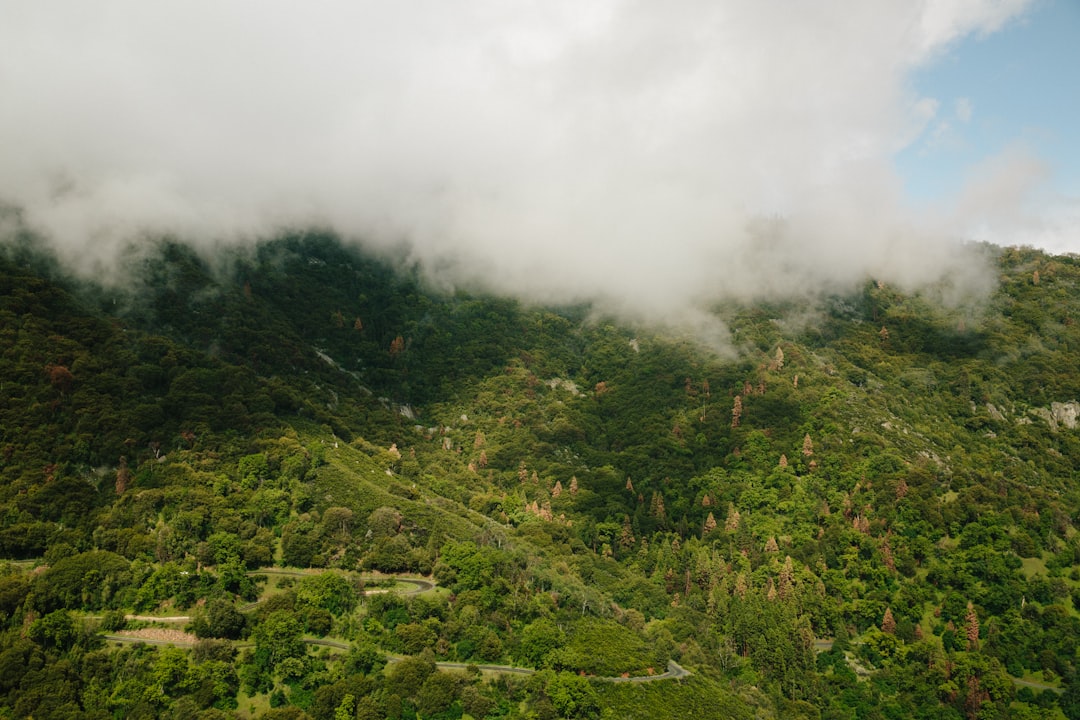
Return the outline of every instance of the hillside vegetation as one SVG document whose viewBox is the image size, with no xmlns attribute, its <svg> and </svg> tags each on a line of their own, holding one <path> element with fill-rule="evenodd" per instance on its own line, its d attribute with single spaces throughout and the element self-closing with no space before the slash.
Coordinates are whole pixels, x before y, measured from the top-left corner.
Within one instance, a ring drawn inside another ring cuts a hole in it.
<svg viewBox="0 0 1080 720">
<path fill-rule="evenodd" d="M 1080 260 L 1023 249 L 982 248 L 999 275 L 997 289 L 977 305 L 956 308 L 868 280 L 851 293 L 788 303 L 718 306 L 714 311 L 732 330 L 736 353 L 718 356 L 690 338 L 623 324 L 582 307 L 537 307 L 466 291 L 436 292 L 401 259 L 372 257 L 323 235 L 292 235 L 212 258 L 167 240 L 127 260 L 119 285 L 76 280 L 26 232 L 1 246 L 0 270 L 0 717 L 555 718 L 1080 718 L 1080 491 L 1076 467 L 1080 454 Z M 122 633 L 131 616 L 185 616 L 194 645 L 106 644 L 101 633 Z M 439 588 L 419 593 L 362 593 L 386 574 L 430 575 Z M 612 678 L 662 673 L 672 658 L 694 674 L 688 679 L 617 683 Z M 536 669 L 533 674 L 447 670 L 439 661 Z M 294 578 L 257 572 L 280 566 L 311 570 Z"/>
</svg>

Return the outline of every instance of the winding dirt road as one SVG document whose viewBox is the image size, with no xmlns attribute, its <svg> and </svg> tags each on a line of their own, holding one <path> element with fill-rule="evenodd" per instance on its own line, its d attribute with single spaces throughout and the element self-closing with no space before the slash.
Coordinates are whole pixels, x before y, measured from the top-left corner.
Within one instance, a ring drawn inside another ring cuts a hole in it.
<svg viewBox="0 0 1080 720">
<path fill-rule="evenodd" d="M 155 645 L 171 645 L 190 648 L 197 642 L 192 636 L 172 630 L 164 630 L 163 633 L 176 633 L 171 637 L 154 637 L 148 634 L 141 636 L 134 635 L 106 634 L 102 635 L 107 641 L 126 643 L 145 643 Z M 673 679 L 681 680 L 692 673 L 669 659 L 666 672 L 662 674 L 628 677 L 589 676 L 595 680 L 609 682 L 634 682 L 639 683 Z M 507 674 L 526 675 L 534 674 L 536 669 L 506 665 L 466 663 L 436 661 L 436 667 L 446 670 L 465 670 L 471 666 L 483 671 Z M 436 588 L 436 583 L 422 578 L 395 576 L 369 576 L 373 579 L 392 579 L 396 582 L 412 585 L 411 589 L 405 590 L 390 588 L 363 591 L 363 595 L 392 592 L 404 595 L 418 594 Z M 271 575 L 301 577 L 312 576 L 324 571 L 296 570 L 275 567 L 250 571 L 246 575 Z M 127 620 L 167 623 L 185 623 L 191 620 L 190 616 L 172 616 L 126 615 Z M 322 638 L 304 638 L 303 642 L 310 645 L 333 648 L 348 651 L 350 643 Z M 404 660 L 408 656 L 387 655 L 387 663 L 395 663 Z M 259 601 L 241 606 L 242 611 L 254 609 Z"/>
<path fill-rule="evenodd" d="M 661 674 L 629 677 L 590 676 L 590 679 L 606 682 L 631 682 L 640 683 L 674 679 L 679 680 L 689 677 L 692 673 L 679 665 L 673 660 L 669 660 L 666 672 Z M 535 673 L 536 669 L 507 665 L 464 663 L 459 662 L 435 661 L 436 667 L 443 670 L 465 670 L 472 666 L 482 671 L 505 674 L 530 675 Z M 187 648 L 193 647 L 196 641 L 162 639 L 111 634 L 101 636 L 108 641 L 126 643 L 144 643 L 154 645 L 170 645 Z M 351 647 L 349 643 L 325 638 L 303 638 L 303 642 L 310 645 L 338 649 L 347 651 Z M 396 663 L 405 660 L 409 656 L 386 655 L 387 663 Z"/>
</svg>

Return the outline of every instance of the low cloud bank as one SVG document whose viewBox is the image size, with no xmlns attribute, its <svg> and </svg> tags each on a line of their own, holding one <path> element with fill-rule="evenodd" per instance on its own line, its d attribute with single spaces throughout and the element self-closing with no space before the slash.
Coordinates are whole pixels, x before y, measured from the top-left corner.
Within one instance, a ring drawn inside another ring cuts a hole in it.
<svg viewBox="0 0 1080 720">
<path fill-rule="evenodd" d="M 947 211 L 918 212 L 908 207 L 890 158 L 929 124 L 938 104 L 912 94 L 908 74 L 969 33 L 991 33 L 1024 12 L 1028 0 L 985 0 L 792 3 L 738 0 L 494 2 L 284 2 L 44 3 L 16 0 L 0 29 L 0 199 L 16 205 L 76 269 L 104 275 L 127 245 L 164 233 L 204 247 L 252 242 L 287 228 L 321 226 L 376 249 L 406 244 L 430 275 L 445 284 L 467 283 L 540 301 L 597 300 L 632 317 L 679 323 L 716 299 L 800 296 L 852 285 L 869 276 L 910 288 L 948 278 L 961 294 L 984 287 L 986 278 L 956 238 L 981 213 L 1006 217 L 1040 171 L 1024 157 L 1006 158 Z"/>
</svg>

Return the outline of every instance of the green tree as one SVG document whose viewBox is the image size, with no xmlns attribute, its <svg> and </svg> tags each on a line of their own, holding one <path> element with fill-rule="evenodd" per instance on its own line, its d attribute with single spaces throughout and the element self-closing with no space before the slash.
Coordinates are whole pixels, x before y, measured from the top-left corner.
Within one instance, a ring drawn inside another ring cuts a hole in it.
<svg viewBox="0 0 1080 720">
<path fill-rule="evenodd" d="M 247 619 L 231 602 L 220 598 L 209 600 L 204 609 L 195 613 L 192 622 L 192 631 L 198 638 L 218 638 L 239 639 L 244 636 L 247 628 Z"/>
<path fill-rule="evenodd" d="M 303 629 L 302 623 L 291 611 L 279 610 L 273 612 L 255 627 L 253 634 L 255 645 L 255 656 L 258 663 L 268 669 L 273 670 L 279 663 L 289 658 L 301 658 L 307 653 L 302 639 Z"/>
<path fill-rule="evenodd" d="M 423 683 L 417 695 L 417 708 L 423 716 L 434 716 L 447 710 L 460 696 L 461 681 L 459 677 L 448 673 L 437 671 L 427 677 Z"/>
<path fill-rule="evenodd" d="M 559 672 L 551 677 L 545 685 L 545 692 L 560 715 L 566 718 L 594 718 L 599 717 L 600 706 L 597 694 L 590 684 L 588 679 L 568 672 Z"/>
<path fill-rule="evenodd" d="M 337 617 L 350 612 L 355 608 L 358 601 L 358 595 L 355 587 L 348 579 L 339 573 L 326 572 L 319 575 L 303 578 L 297 586 L 296 595 L 298 602 L 326 610 Z"/>
<path fill-rule="evenodd" d="M 49 648 L 66 649 L 75 643 L 78 633 L 74 620 L 69 612 L 65 610 L 56 610 L 32 622 L 27 632 L 29 638 Z"/>
<path fill-rule="evenodd" d="M 552 621 L 546 618 L 542 618 L 525 626 L 522 631 L 519 652 L 520 656 L 535 668 L 546 667 L 553 652 L 563 646 L 566 640 L 565 633 Z"/>
</svg>

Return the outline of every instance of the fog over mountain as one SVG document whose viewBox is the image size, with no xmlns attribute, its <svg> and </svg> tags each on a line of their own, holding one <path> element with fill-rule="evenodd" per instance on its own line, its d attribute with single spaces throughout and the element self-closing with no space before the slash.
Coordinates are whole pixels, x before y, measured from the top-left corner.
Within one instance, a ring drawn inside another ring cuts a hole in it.
<svg viewBox="0 0 1080 720">
<path fill-rule="evenodd" d="M 791 3 L 751 0 L 650 2 L 493 2 L 165 2 L 45 3 L 17 0 L 7 4 L 0 30 L 0 199 L 23 210 L 26 222 L 49 237 L 74 267 L 104 276 L 125 244 L 166 233 L 203 246 L 249 243 L 285 228 L 322 226 L 375 248 L 405 245 L 439 283 L 469 283 L 538 300 L 594 299 L 652 319 L 680 317 L 716 298 L 800 295 L 873 277 L 911 287 L 949 277 L 965 289 L 978 289 L 983 276 L 959 241 L 971 224 L 1008 219 L 1041 168 L 1020 150 L 989 165 L 957 205 L 929 212 L 910 209 L 890 158 L 935 117 L 938 102 L 913 93 L 908 76 L 966 34 L 993 32 L 1023 14 L 1028 0 L 984 0 Z"/>
</svg>

